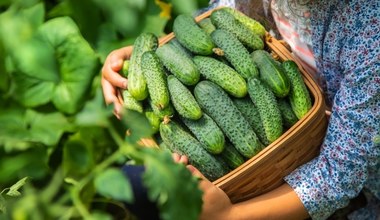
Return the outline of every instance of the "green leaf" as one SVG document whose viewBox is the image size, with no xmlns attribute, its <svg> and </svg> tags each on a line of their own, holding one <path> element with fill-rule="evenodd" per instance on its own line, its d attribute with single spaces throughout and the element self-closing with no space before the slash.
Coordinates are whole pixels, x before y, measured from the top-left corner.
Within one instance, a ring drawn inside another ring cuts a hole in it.
<svg viewBox="0 0 380 220">
<path fill-rule="evenodd" d="M 92 100 L 88 100 L 85 105 L 83 109 L 77 115 L 76 113 L 75 120 L 76 124 L 80 126 L 91 126 L 108 127 L 109 125 L 109 118 L 114 116 L 113 115 L 113 106 L 111 105 L 107 107 L 105 105 L 104 101 L 103 94 L 100 87 L 98 88 L 97 88 L 95 96 Z"/>
<path fill-rule="evenodd" d="M 95 53 L 88 43 L 81 35 L 76 25 L 70 17 L 60 17 L 48 21 L 39 27 L 38 32 L 33 38 L 18 46 L 13 53 L 13 60 L 18 71 L 15 81 L 16 88 L 14 92 L 15 97 L 24 105 L 32 107 L 41 105 L 46 103 L 51 100 L 57 109 L 65 113 L 71 114 L 75 113 L 84 105 L 94 76 L 99 72 L 99 60 Z"/>
<path fill-rule="evenodd" d="M 110 197 L 111 198 L 119 201 L 123 201 L 131 203 L 133 200 L 133 194 L 131 186 L 125 175 L 124 175 L 120 169 L 112 168 L 108 168 L 108 169 L 101 173 L 97 175 L 94 182 L 97 192 L 106 197 Z"/>
<path fill-rule="evenodd" d="M 56 145 L 64 133 L 74 131 L 75 127 L 64 115 L 58 112 L 48 113 L 41 113 L 31 109 L 24 109 L 13 107 L 15 108 L 3 109 L 0 110 L 0 145 L 4 145 L 4 148 L 8 151 L 19 150 L 17 146 L 23 147 L 22 150 L 32 146 L 36 143 L 41 143 L 48 146 L 52 146 Z"/>
<path fill-rule="evenodd" d="M 148 120 L 145 116 L 145 115 L 136 111 L 127 109 L 124 109 L 124 113 L 122 114 L 122 118 L 121 120 L 127 129 L 128 130 L 126 138 L 127 141 L 134 144 L 143 138 L 148 138 L 152 136 L 154 132 Z"/>
<path fill-rule="evenodd" d="M 63 166 L 64 176 L 67 177 L 71 177 L 75 179 L 79 179 L 88 173 L 92 169 L 94 168 L 95 164 L 93 153 L 93 146 L 90 139 L 85 138 L 87 137 L 82 136 L 81 132 L 78 132 L 67 140 L 64 145 L 63 154 L 63 163 L 62 161 Z"/>
<path fill-rule="evenodd" d="M 198 181 L 187 169 L 183 164 L 175 163 L 172 158 L 170 153 L 167 151 L 159 151 L 155 149 L 145 148 L 144 151 L 146 155 L 145 160 L 146 171 L 143 176 L 143 180 L 148 189 L 148 194 L 151 201 L 156 201 L 157 204 L 160 210 L 160 217 L 165 220 L 174 219 L 188 220 L 198 219 L 202 205 L 202 192 L 198 187 Z"/>
<path fill-rule="evenodd" d="M 21 194 L 18 190 L 23 186 L 24 186 L 28 178 L 29 177 L 25 177 L 23 178 L 9 188 L 9 191 L 5 194 L 12 197 L 16 197 L 21 195 Z"/>
</svg>

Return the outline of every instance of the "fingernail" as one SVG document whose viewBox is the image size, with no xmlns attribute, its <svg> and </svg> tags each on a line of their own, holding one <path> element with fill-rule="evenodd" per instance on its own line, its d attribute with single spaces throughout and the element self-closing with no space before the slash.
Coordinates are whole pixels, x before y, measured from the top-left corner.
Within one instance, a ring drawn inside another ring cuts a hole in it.
<svg viewBox="0 0 380 220">
<path fill-rule="evenodd" d="M 123 88 L 123 89 L 127 89 L 128 83 L 126 79 L 125 82 L 124 80 L 122 84 Z"/>
</svg>

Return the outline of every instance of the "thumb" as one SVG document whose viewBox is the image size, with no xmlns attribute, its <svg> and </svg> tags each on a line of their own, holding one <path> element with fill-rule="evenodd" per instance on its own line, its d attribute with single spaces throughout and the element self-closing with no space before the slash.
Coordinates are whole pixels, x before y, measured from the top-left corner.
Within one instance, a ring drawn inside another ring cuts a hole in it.
<svg viewBox="0 0 380 220">
<path fill-rule="evenodd" d="M 188 165 L 186 166 L 188 170 L 192 173 L 192 175 L 205 180 L 207 179 L 197 168 L 191 165 Z"/>
</svg>

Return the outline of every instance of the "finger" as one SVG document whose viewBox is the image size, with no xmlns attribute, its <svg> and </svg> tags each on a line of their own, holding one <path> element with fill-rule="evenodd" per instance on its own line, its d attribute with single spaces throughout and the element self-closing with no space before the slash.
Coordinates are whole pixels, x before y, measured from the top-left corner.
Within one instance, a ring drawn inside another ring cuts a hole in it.
<svg viewBox="0 0 380 220">
<path fill-rule="evenodd" d="M 201 179 L 207 180 L 206 176 L 205 178 L 204 176 L 198 169 L 191 165 L 188 165 L 186 166 L 187 168 L 192 174 L 193 175 Z"/>
<path fill-rule="evenodd" d="M 115 87 L 113 87 L 111 83 L 105 79 L 103 78 L 102 77 L 101 81 L 103 93 L 104 98 L 107 105 L 112 103 L 116 101 L 117 99 L 117 95 Z"/>
<path fill-rule="evenodd" d="M 177 153 L 172 153 L 172 157 L 174 161 L 175 162 L 179 162 L 180 158 L 180 155 Z"/>
<path fill-rule="evenodd" d="M 102 70 L 102 79 L 104 79 L 110 82 L 111 85 L 115 86 L 120 88 L 127 89 L 127 79 L 123 77 L 117 72 L 112 69 L 109 64 L 110 63 L 106 63 L 104 66 L 104 68 Z"/>
<path fill-rule="evenodd" d="M 181 155 L 179 160 L 179 164 L 180 163 L 187 165 L 188 163 L 188 157 L 185 155 Z"/>
</svg>

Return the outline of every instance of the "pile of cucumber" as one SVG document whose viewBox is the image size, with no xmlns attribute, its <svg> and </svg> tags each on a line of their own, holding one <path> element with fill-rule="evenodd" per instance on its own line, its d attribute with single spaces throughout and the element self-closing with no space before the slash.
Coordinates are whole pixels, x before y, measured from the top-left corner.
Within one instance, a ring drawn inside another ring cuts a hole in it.
<svg viewBox="0 0 380 220">
<path fill-rule="evenodd" d="M 187 155 L 190 163 L 196 167 L 208 178 L 213 181 L 239 166 L 278 138 L 308 112 L 312 106 L 312 100 L 297 65 L 292 60 L 280 61 L 274 59 L 268 51 L 264 42 L 265 29 L 260 23 L 231 8 L 223 8 L 213 11 L 209 17 L 197 22 L 190 15 L 180 15 L 175 18 L 173 25 L 174 38 L 159 47 L 156 35 L 143 32 L 135 41 L 130 60 L 126 61 L 125 74 L 128 78 L 128 89 L 122 92 L 125 107 L 145 114 L 156 133 L 156 139 L 161 148 Z"/>
</svg>

